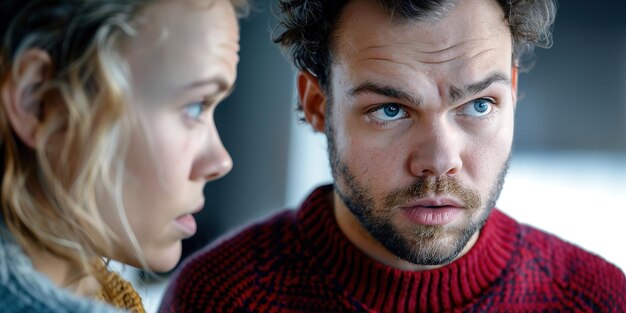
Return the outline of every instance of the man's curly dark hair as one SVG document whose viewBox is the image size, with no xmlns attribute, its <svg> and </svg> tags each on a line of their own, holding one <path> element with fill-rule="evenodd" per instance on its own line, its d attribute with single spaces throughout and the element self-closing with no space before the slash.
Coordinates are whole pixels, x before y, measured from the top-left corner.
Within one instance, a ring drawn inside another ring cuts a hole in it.
<svg viewBox="0 0 626 313">
<path fill-rule="evenodd" d="M 279 24 L 276 30 L 276 35 L 273 40 L 289 51 L 292 62 L 299 70 L 309 72 L 317 77 L 322 87 L 327 91 L 330 77 L 330 66 L 332 59 L 333 32 L 337 26 L 338 19 L 348 0 L 279 0 Z M 556 13 L 556 0 L 492 0 L 498 2 L 502 8 L 513 39 L 513 60 L 518 67 L 523 57 L 531 56 L 535 46 L 547 48 L 552 44 L 551 29 Z M 447 12 L 458 0 L 377 0 L 391 17 L 400 21 L 417 20 L 423 20 L 427 18 L 442 18 Z"/>
</svg>

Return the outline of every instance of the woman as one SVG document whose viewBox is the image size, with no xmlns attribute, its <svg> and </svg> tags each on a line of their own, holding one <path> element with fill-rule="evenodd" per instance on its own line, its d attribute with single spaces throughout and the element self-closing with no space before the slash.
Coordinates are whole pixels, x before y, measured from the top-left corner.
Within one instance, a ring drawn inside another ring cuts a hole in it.
<svg viewBox="0 0 626 313">
<path fill-rule="evenodd" d="M 106 312 L 121 309 L 142 312 L 143 306 L 132 286 L 105 268 L 105 262 L 110 259 L 154 271 L 169 271 L 180 259 L 181 240 L 194 234 L 197 227 L 191 214 L 204 207 L 202 188 L 206 182 L 221 177 L 229 171 L 232 163 L 219 138 L 213 120 L 213 110 L 233 87 L 238 59 L 238 29 L 236 15 L 246 5 L 242 0 L 32 0 L 28 1 L 3 1 L 0 5 L 0 115 L 2 170 L 0 232 L 0 306 L 3 312 Z"/>
</svg>

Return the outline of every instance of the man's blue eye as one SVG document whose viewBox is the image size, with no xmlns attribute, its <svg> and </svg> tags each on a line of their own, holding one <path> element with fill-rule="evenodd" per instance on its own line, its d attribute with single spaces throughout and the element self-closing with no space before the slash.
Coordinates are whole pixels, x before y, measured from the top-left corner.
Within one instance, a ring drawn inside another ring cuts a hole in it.
<svg viewBox="0 0 626 313">
<path fill-rule="evenodd" d="M 397 120 L 403 118 L 407 116 L 407 112 L 398 104 L 385 104 L 384 106 L 380 107 L 371 113 L 371 115 L 374 119 L 382 121 L 392 121 Z"/>
<path fill-rule="evenodd" d="M 207 104 L 204 102 L 195 102 L 188 104 L 185 108 L 185 113 L 191 118 L 195 119 L 199 119 L 204 111 L 205 111 Z"/>
<path fill-rule="evenodd" d="M 493 101 L 489 99 L 485 98 L 481 98 L 479 99 L 473 100 L 465 104 L 463 108 L 462 114 L 476 117 L 480 117 L 488 115 L 491 111 L 493 107 Z"/>
</svg>

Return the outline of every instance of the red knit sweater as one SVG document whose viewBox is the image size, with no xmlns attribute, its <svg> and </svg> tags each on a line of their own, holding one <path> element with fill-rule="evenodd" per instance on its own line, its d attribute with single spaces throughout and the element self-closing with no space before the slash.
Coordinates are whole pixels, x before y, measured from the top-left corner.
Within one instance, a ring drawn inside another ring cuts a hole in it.
<svg viewBox="0 0 626 313">
<path fill-rule="evenodd" d="M 600 258 L 544 232 L 518 223 L 495 209 L 483 229 L 475 246 L 465 255 L 447 266 L 427 271 L 404 271 L 392 268 L 372 260 L 350 243 L 340 230 L 334 218 L 330 185 L 314 191 L 298 211 L 285 211 L 262 223 L 250 226 L 232 238 L 223 241 L 196 255 L 185 263 L 167 292 L 161 308 L 162 312 L 626 312 L 626 279 L 620 270 Z"/>
</svg>

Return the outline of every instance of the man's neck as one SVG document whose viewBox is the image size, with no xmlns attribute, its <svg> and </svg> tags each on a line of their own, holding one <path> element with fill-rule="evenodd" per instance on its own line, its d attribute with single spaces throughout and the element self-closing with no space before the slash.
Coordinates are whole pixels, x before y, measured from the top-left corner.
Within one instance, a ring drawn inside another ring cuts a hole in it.
<svg viewBox="0 0 626 313">
<path fill-rule="evenodd" d="M 335 218 L 339 227 L 346 237 L 359 249 L 373 259 L 388 266 L 401 270 L 414 271 L 421 271 L 439 268 L 446 265 L 422 265 L 411 263 L 399 257 L 388 250 L 379 243 L 363 226 L 336 193 L 334 192 L 329 196 L 333 197 Z M 475 244 L 479 236 L 479 232 L 476 232 L 461 252 L 455 259 L 455 260 L 461 257 L 469 251 Z"/>
</svg>

